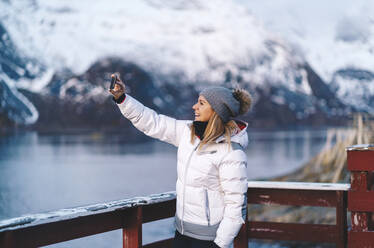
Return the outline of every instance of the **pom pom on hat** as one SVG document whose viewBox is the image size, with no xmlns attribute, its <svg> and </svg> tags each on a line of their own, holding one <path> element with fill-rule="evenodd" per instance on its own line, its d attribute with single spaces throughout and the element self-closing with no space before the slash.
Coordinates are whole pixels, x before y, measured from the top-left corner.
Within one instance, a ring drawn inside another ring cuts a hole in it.
<svg viewBox="0 0 374 248">
<path fill-rule="evenodd" d="M 238 100 L 240 104 L 239 114 L 242 115 L 246 113 L 250 110 L 252 103 L 252 97 L 249 92 L 243 89 L 240 89 L 238 88 L 233 90 L 233 94 L 234 98 Z"/>
</svg>

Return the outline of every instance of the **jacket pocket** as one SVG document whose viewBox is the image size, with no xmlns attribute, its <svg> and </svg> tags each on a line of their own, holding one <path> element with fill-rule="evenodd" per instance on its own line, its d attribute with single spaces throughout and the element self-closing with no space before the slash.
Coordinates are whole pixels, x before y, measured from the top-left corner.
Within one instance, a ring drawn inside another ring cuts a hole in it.
<svg viewBox="0 0 374 248">
<path fill-rule="evenodd" d="M 210 225 L 210 216 L 209 203 L 208 190 L 206 189 L 204 189 L 205 199 L 205 212 L 208 224 L 209 227 Z"/>
</svg>

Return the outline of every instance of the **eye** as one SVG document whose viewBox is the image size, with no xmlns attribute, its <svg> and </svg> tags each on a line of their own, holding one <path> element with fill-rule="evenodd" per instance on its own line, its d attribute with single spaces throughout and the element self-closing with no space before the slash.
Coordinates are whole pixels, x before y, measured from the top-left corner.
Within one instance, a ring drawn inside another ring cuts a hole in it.
<svg viewBox="0 0 374 248">
<path fill-rule="evenodd" d="M 204 102 L 200 101 L 200 104 L 203 105 L 203 103 Z"/>
</svg>

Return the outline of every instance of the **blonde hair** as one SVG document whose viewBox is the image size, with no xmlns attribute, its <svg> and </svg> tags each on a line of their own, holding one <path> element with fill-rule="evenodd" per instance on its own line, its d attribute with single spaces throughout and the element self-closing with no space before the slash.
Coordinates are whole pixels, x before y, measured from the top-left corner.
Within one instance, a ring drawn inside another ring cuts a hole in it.
<svg viewBox="0 0 374 248">
<path fill-rule="evenodd" d="M 230 147 L 231 145 L 231 135 L 239 128 L 234 120 L 230 120 L 225 125 L 222 120 L 219 116 L 214 110 L 213 113 L 210 119 L 209 120 L 206 128 L 203 135 L 203 140 L 200 142 L 198 150 L 201 150 L 202 147 L 207 144 L 212 143 L 219 137 L 223 134 L 224 134 L 226 141 Z M 196 138 L 195 132 L 195 128 L 192 124 L 191 129 L 191 143 L 193 144 Z"/>
</svg>

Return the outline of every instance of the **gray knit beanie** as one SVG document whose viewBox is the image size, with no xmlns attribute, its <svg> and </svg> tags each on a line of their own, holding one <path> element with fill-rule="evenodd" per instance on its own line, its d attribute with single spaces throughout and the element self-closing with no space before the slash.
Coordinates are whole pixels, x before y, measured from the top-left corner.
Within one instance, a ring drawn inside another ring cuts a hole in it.
<svg viewBox="0 0 374 248">
<path fill-rule="evenodd" d="M 204 96 L 213 109 L 220 117 L 225 124 L 230 120 L 230 117 L 235 117 L 239 115 L 240 105 L 239 101 L 235 98 L 232 91 L 226 88 L 222 87 L 212 87 L 203 90 L 200 95 Z"/>
</svg>

